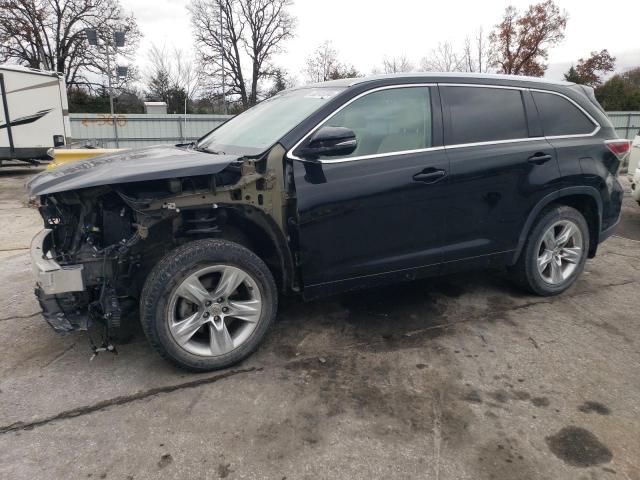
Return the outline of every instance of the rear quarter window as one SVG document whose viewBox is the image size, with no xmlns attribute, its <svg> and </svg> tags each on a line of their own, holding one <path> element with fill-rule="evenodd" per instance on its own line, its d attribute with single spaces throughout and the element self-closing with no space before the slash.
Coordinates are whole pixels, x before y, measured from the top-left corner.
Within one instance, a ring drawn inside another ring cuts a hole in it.
<svg viewBox="0 0 640 480">
<path fill-rule="evenodd" d="M 595 130 L 596 126 L 576 105 L 562 96 L 553 94 L 533 91 L 532 92 L 545 136 L 586 135 L 591 134 Z"/>
<path fill-rule="evenodd" d="M 446 86 L 441 88 L 444 103 L 449 115 L 448 127 L 445 132 L 446 144 L 452 145 L 521 139 L 529 136 L 527 123 L 521 91 L 516 89 L 481 87 Z"/>
</svg>

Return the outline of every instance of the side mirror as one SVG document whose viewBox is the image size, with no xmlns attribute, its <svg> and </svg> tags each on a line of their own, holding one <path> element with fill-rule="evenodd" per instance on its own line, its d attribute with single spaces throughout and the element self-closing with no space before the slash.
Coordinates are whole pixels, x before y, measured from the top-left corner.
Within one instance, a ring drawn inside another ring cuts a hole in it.
<svg viewBox="0 0 640 480">
<path fill-rule="evenodd" d="M 343 127 L 333 127 L 327 126 L 321 128 L 311 136 L 307 143 L 298 150 L 297 154 L 302 158 L 314 160 L 321 156 L 341 156 L 351 154 L 357 147 L 357 141 L 355 133 L 350 129 Z"/>
</svg>

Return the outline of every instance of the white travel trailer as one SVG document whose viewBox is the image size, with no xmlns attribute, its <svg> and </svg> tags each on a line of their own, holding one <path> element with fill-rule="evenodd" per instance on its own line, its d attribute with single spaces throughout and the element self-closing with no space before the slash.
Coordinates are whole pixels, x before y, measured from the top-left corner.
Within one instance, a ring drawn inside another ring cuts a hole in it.
<svg viewBox="0 0 640 480">
<path fill-rule="evenodd" d="M 70 136 L 70 126 L 65 81 L 62 74 L 13 65 L 0 65 L 0 92 L 1 96 L 0 115 L 0 167 L 4 160 L 20 160 L 36 164 L 38 159 L 48 159 L 47 150 L 67 144 Z"/>
</svg>

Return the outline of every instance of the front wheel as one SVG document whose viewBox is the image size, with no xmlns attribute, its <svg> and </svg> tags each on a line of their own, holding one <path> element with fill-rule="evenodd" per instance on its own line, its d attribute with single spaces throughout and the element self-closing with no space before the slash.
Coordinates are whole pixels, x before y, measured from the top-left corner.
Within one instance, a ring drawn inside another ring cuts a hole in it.
<svg viewBox="0 0 640 480">
<path fill-rule="evenodd" d="M 517 283 L 534 293 L 543 296 L 555 295 L 563 292 L 572 285 L 583 270 L 587 257 L 590 242 L 588 225 L 583 215 L 574 208 L 566 206 L 556 206 L 545 210 L 540 216 L 530 232 L 518 262 L 511 269 Z"/>
<path fill-rule="evenodd" d="M 183 368 L 196 371 L 207 371 L 228 367 L 240 361 L 253 352 L 265 335 L 276 314 L 277 306 L 277 290 L 272 274 L 262 260 L 247 248 L 225 240 L 209 239 L 190 242 L 168 253 L 154 268 L 145 282 L 141 297 L 141 322 L 146 335 L 153 347 L 166 359 Z"/>
</svg>

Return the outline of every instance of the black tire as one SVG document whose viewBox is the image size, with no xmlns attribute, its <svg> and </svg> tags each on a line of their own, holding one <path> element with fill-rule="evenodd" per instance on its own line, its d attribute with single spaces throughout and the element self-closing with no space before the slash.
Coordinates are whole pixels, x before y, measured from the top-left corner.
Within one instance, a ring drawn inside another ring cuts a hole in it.
<svg viewBox="0 0 640 480">
<path fill-rule="evenodd" d="M 582 272 L 588 255 L 590 238 L 588 225 L 583 215 L 577 210 L 571 207 L 563 205 L 552 205 L 543 210 L 530 231 L 517 263 L 510 270 L 511 276 L 517 284 L 532 293 L 542 296 L 551 296 L 560 294 L 569 288 Z M 568 220 L 574 223 L 580 231 L 583 240 L 582 255 L 573 272 L 561 283 L 553 284 L 546 281 L 538 269 L 537 261 L 539 252 L 538 251 L 542 236 L 555 223 L 563 220 Z"/>
<path fill-rule="evenodd" d="M 142 328 L 149 341 L 162 357 L 181 368 L 201 372 L 225 368 L 235 364 L 250 355 L 261 342 L 276 316 L 278 296 L 277 288 L 271 272 L 262 260 L 247 248 L 227 240 L 215 239 L 205 239 L 188 243 L 168 253 L 152 270 L 146 280 L 141 295 L 140 307 Z M 250 275 L 258 286 L 262 300 L 262 310 L 255 328 L 249 337 L 235 349 L 215 357 L 195 355 L 182 348 L 175 340 L 169 330 L 169 300 L 173 291 L 179 286 L 182 281 L 194 272 L 209 265 L 229 265 L 242 269 Z"/>
</svg>

